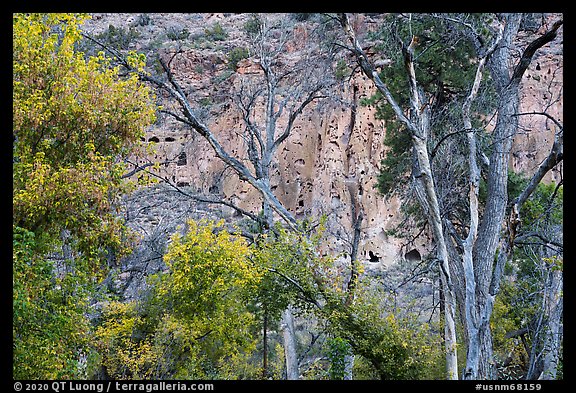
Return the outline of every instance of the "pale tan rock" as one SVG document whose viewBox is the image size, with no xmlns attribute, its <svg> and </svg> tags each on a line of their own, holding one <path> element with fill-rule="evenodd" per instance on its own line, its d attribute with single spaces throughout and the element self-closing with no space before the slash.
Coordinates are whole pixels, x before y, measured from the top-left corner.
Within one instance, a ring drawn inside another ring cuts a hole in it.
<svg viewBox="0 0 576 393">
<path fill-rule="evenodd" d="M 344 239 L 350 238 L 352 231 L 350 184 L 358 191 L 358 201 L 365 214 L 359 256 L 368 270 L 378 271 L 396 261 L 413 248 L 423 256 L 431 246 L 430 240 L 424 236 L 415 243 L 403 248 L 403 241 L 386 234 L 402 220 L 400 209 L 403 202 L 395 196 L 387 198 L 378 195 L 375 186 L 381 160 L 386 154 L 384 143 L 385 122 L 375 118 L 375 108 L 357 105 L 354 117 L 350 106 L 327 104 L 319 106 L 311 105 L 304 111 L 295 124 L 291 135 L 278 150 L 271 180 L 272 189 L 281 202 L 299 218 L 328 214 L 333 232 L 322 247 L 322 252 L 339 253 L 348 247 Z M 235 71 L 228 70 L 225 51 L 213 47 L 195 48 L 189 43 L 177 49 L 168 46 L 161 49 L 163 59 L 171 59 L 171 65 L 178 80 L 197 108 L 206 111 L 206 123 L 230 153 L 246 162 L 246 147 L 240 135 L 243 131 L 242 116 L 225 95 L 239 82 L 238 78 L 261 75 L 262 71 L 256 60 L 247 59 L 240 60 Z M 242 208 L 257 213 L 261 208 L 261 198 L 255 190 L 240 179 L 216 157 L 206 141 L 174 120 L 168 118 L 147 131 L 146 140 L 154 144 L 156 151 L 151 158 L 160 162 L 167 160 L 174 162 L 162 166 L 160 173 L 176 184 L 190 187 L 194 192 L 218 194 Z M 563 69 L 554 56 L 554 48 L 548 48 L 537 55 L 527 72 L 522 84 L 521 112 L 542 111 L 551 101 L 558 100 L 559 104 L 551 106 L 548 113 L 562 123 L 562 83 Z M 514 140 L 511 168 L 531 175 L 548 152 L 554 139 L 555 125 L 543 116 L 521 116 L 522 128 Z M 154 29 L 160 29 L 163 23 L 178 21 L 187 26 L 193 34 L 218 22 L 230 33 L 232 47 L 241 45 L 245 36 L 241 29 L 247 16 L 221 14 L 199 14 L 203 24 L 197 25 L 198 17 L 194 14 L 151 14 Z M 372 82 L 358 73 L 338 94 L 348 102 L 371 96 L 375 91 Z M 297 39 L 286 45 L 286 66 L 297 57 L 308 36 L 305 24 L 297 23 L 294 28 Z M 132 14 L 98 14 L 95 23 L 105 26 L 109 23 L 125 24 Z M 351 21 L 361 34 L 375 29 L 371 16 L 355 15 Z M 546 181 L 559 181 L 562 171 L 562 165 L 546 176 Z M 376 59 L 379 68 L 387 65 L 386 59 Z M 280 129 L 285 123 L 285 118 L 278 121 Z M 91 32 L 98 26 L 91 24 Z M 367 52 L 373 54 L 368 43 Z"/>
</svg>

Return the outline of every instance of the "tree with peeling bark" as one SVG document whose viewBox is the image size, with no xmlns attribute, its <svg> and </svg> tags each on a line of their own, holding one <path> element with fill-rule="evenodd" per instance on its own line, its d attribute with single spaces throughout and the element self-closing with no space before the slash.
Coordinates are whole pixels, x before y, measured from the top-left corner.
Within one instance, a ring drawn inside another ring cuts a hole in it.
<svg viewBox="0 0 576 393">
<path fill-rule="evenodd" d="M 445 298 L 445 342 L 447 379 L 459 378 L 456 344 L 456 310 L 459 309 L 465 330 L 466 364 L 461 375 L 465 379 L 490 379 L 498 377 L 495 373 L 490 323 L 495 298 L 498 293 L 505 263 L 510 259 L 512 247 L 520 227 L 520 209 L 543 177 L 562 160 L 562 127 L 560 127 L 549 155 L 540 166 L 527 186 L 516 199 L 509 200 L 507 191 L 509 161 L 513 138 L 518 131 L 520 83 L 525 72 L 537 51 L 555 39 L 563 22 L 560 17 L 543 27 L 545 33 L 535 37 L 522 49 L 519 59 L 514 50 L 518 37 L 523 14 L 487 15 L 396 15 L 393 34 L 397 41 L 396 51 L 401 54 L 403 74 L 408 83 L 403 93 L 407 98 L 403 107 L 383 74 L 378 72 L 373 61 L 368 57 L 351 24 L 348 15 L 341 14 L 336 17 L 341 25 L 349 48 L 363 73 L 373 81 L 377 90 L 389 106 L 393 118 L 401 123 L 410 137 L 412 153 L 412 180 L 420 206 L 426 217 L 432 233 L 441 273 L 442 291 Z M 461 102 L 461 118 L 452 126 L 456 131 L 441 137 L 433 135 L 435 114 L 448 108 L 437 100 L 446 89 L 431 91 L 421 81 L 428 78 L 426 64 L 421 58 L 428 51 L 432 52 L 449 37 L 454 34 L 470 44 L 475 52 L 474 61 L 475 69 Z M 440 192 L 434 157 L 442 143 L 462 133 L 466 135 L 464 142 L 467 147 L 464 160 L 468 167 L 464 174 L 468 197 L 465 203 L 468 218 L 451 216 L 448 199 Z M 475 107 L 475 111 L 485 115 L 495 115 L 497 120 L 492 132 L 486 132 L 488 125 L 473 125 L 473 106 L 482 84 L 489 84 L 496 96 L 493 113 L 482 113 L 482 108 Z M 417 24 L 431 18 L 435 21 L 435 29 L 444 28 L 443 36 L 434 40 L 433 28 L 416 33 Z M 479 193 L 482 179 L 486 184 L 485 202 L 480 206 Z M 479 137 L 487 139 L 490 152 L 486 153 L 479 143 Z M 434 137 L 440 139 L 432 150 Z M 397 26 L 404 26 L 404 37 Z M 483 73 L 486 68 L 490 78 L 486 78 Z"/>
</svg>

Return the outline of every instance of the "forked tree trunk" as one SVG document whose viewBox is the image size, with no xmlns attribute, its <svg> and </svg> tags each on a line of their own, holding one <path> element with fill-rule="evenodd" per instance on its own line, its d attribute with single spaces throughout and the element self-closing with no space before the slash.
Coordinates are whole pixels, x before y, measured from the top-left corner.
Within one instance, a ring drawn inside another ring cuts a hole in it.
<svg viewBox="0 0 576 393">
<path fill-rule="evenodd" d="M 486 50 L 481 61 L 471 94 L 465 108 L 465 128 L 469 129 L 470 199 L 470 230 L 466 239 L 462 240 L 463 248 L 462 262 L 465 279 L 465 317 L 467 348 L 467 362 L 464 374 L 465 379 L 487 379 L 496 377 L 493 359 L 492 339 L 489 325 L 504 266 L 513 243 L 513 233 L 517 222 L 507 220 L 507 186 L 510 152 L 513 138 L 518 128 L 519 84 L 536 50 L 555 38 L 563 20 L 556 21 L 550 30 L 530 43 L 523 52 L 514 69 L 509 68 L 514 59 L 513 46 L 522 18 L 521 14 L 503 14 L 502 28 L 492 47 Z M 429 113 L 418 89 L 413 60 L 415 36 L 408 47 L 402 42 L 404 62 L 409 83 L 410 113 L 407 117 L 370 61 L 359 43 L 346 15 L 340 14 L 339 21 L 351 45 L 351 50 L 365 75 L 373 81 L 376 87 L 390 105 L 398 120 L 405 124 L 412 137 L 412 144 L 420 172 L 418 176 L 424 189 L 420 202 L 426 212 L 437 249 L 437 258 L 442 269 L 441 280 L 446 309 L 444 314 L 447 374 L 448 379 L 457 379 L 456 335 L 454 322 L 455 308 L 454 289 L 451 282 L 447 251 L 440 211 L 433 179 L 426 145 L 428 140 Z M 487 62 L 499 99 L 497 123 L 493 132 L 492 154 L 489 161 L 487 200 L 482 221 L 478 216 L 479 169 L 476 160 L 475 142 L 469 117 L 470 104 L 476 93 L 481 77 L 481 72 L 488 54 L 492 55 Z"/>
<path fill-rule="evenodd" d="M 530 43 L 525 49 L 512 71 L 509 64 L 515 56 L 512 49 L 522 18 L 520 14 L 504 15 L 504 27 L 502 40 L 487 63 L 499 97 L 497 122 L 493 132 L 493 152 L 490 157 L 487 185 L 487 200 L 474 248 L 473 253 L 476 294 L 475 306 L 479 316 L 478 339 L 469 339 L 468 352 L 477 354 L 478 360 L 472 359 L 468 366 L 472 367 L 468 372 L 469 378 L 482 379 L 492 379 L 497 378 L 493 356 L 492 340 L 489 323 L 500 284 L 504 265 L 511 254 L 519 218 L 520 204 L 515 203 L 508 218 L 507 215 L 508 199 L 507 192 L 508 172 L 510 155 L 513 139 L 518 129 L 519 88 L 522 77 L 537 50 L 554 39 L 559 28 L 563 24 L 562 20 L 555 22 L 551 29 Z"/>
<path fill-rule="evenodd" d="M 491 340 L 489 327 L 487 323 L 490 315 L 480 315 L 477 296 L 477 279 L 475 275 L 474 248 L 478 236 L 479 214 L 479 198 L 480 170 L 477 160 L 477 151 L 476 136 L 473 130 L 471 118 L 471 106 L 478 92 L 482 79 L 482 75 L 487 59 L 498 46 L 502 38 L 504 28 L 500 28 L 498 35 L 483 57 L 479 59 L 474 80 L 469 94 L 465 100 L 462 108 L 463 126 L 467 133 L 468 148 L 469 188 L 469 228 L 467 237 L 462 242 L 463 253 L 462 258 L 465 282 L 464 301 L 467 348 L 466 364 L 463 375 L 463 379 L 478 379 L 480 359 L 491 355 Z"/>
</svg>

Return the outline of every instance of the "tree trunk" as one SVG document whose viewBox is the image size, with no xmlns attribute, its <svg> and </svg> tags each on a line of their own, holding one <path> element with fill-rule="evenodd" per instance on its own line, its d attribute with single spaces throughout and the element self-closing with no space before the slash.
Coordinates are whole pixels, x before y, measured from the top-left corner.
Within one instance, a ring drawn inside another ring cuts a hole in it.
<svg viewBox="0 0 576 393">
<path fill-rule="evenodd" d="M 466 364 L 462 379 L 476 380 L 480 371 L 480 359 L 491 354 L 491 341 L 489 325 L 484 322 L 489 321 L 490 313 L 486 316 L 480 314 L 478 303 L 477 278 L 474 270 L 475 266 L 473 253 L 478 234 L 479 214 L 479 196 L 480 170 L 477 160 L 477 152 L 476 135 L 472 131 L 471 112 L 471 106 L 476 96 L 482 80 L 482 74 L 487 58 L 496 48 L 502 38 L 503 29 L 499 29 L 499 34 L 485 55 L 479 60 L 473 84 L 462 108 L 464 130 L 467 130 L 468 152 L 469 182 L 469 228 L 467 237 L 462 242 L 463 253 L 462 259 L 465 282 L 465 294 L 464 298 L 465 306 L 465 322 L 467 349 Z"/>
<path fill-rule="evenodd" d="M 350 355 L 345 355 L 344 362 L 345 362 L 344 373 L 344 380 L 353 380 L 353 368 L 355 356 L 352 354 Z"/>
<path fill-rule="evenodd" d="M 469 337 L 468 352 L 478 356 L 468 362 L 466 372 L 469 379 L 489 379 L 493 373 L 493 355 L 489 322 L 492 312 L 495 294 L 490 294 L 490 288 L 493 283 L 494 261 L 503 234 L 502 227 L 505 221 L 506 209 L 508 203 L 507 188 L 509 160 L 513 139 L 518 127 L 517 118 L 513 116 L 518 112 L 519 101 L 518 84 L 510 82 L 509 60 L 511 55 L 512 42 L 518 30 L 522 15 L 514 14 L 506 17 L 502 39 L 487 63 L 499 94 L 498 115 L 493 135 L 493 152 L 490 157 L 490 163 L 487 175 L 487 199 L 483 216 L 478 228 L 477 239 L 474 243 L 472 261 L 475 285 L 474 303 L 472 312 L 478 316 L 476 323 L 479 329 L 474 329 L 475 337 Z"/>
<path fill-rule="evenodd" d="M 472 90 L 463 110 L 465 118 L 465 130 L 469 130 L 470 154 L 470 232 L 465 240 L 457 239 L 463 250 L 461 270 L 464 276 L 464 319 L 467 343 L 467 364 L 463 376 L 468 379 L 483 379 L 495 377 L 491 334 L 489 325 L 504 266 L 513 244 L 516 221 L 509 223 L 506 219 L 508 203 L 507 185 L 510 153 L 513 139 L 518 129 L 519 86 L 523 75 L 537 50 L 555 38 L 563 20 L 556 21 L 550 30 L 537 38 L 528 45 L 518 60 L 514 51 L 515 42 L 523 14 L 502 14 L 498 37 L 487 51 L 483 53 Z M 443 223 L 431 170 L 427 146 L 430 119 L 429 108 L 417 84 L 414 62 L 414 47 L 418 41 L 413 36 L 410 45 L 401 44 L 409 84 L 410 110 L 408 118 L 393 96 L 362 48 L 345 14 L 340 14 L 338 19 L 351 45 L 350 49 L 365 75 L 370 78 L 388 103 L 399 121 L 403 122 L 410 133 L 419 173 L 415 176 L 420 179 L 424 192 L 419 195 L 420 203 L 426 212 L 436 246 L 437 258 L 441 268 L 441 289 L 446 301 L 444 317 L 447 373 L 449 379 L 457 378 L 456 338 L 454 322 L 455 308 L 454 288 L 451 280 L 447 246 L 443 231 Z M 480 222 L 478 204 L 479 170 L 476 161 L 475 143 L 470 117 L 470 105 L 477 91 L 485 61 L 490 70 L 496 91 L 499 97 L 496 126 L 492 134 L 491 154 L 487 176 L 487 200 Z M 476 36 L 481 45 L 479 53 L 485 49 L 482 37 Z M 516 60 L 515 68 L 509 67 Z M 552 160 L 545 170 L 554 164 Z"/>
<path fill-rule="evenodd" d="M 482 221 L 478 230 L 478 239 L 474 248 L 474 264 L 476 283 L 476 306 L 480 316 L 480 340 L 474 342 L 473 345 L 479 345 L 479 361 L 477 378 L 482 379 L 496 378 L 489 324 L 502 273 L 503 266 L 511 252 L 515 236 L 519 206 L 515 205 L 510 216 L 511 220 L 506 220 L 508 201 L 508 193 L 507 189 L 509 160 L 513 139 L 518 129 L 519 88 L 522 77 L 537 50 L 555 38 L 562 21 L 557 21 L 549 31 L 532 41 L 525 49 L 513 70 L 509 67 L 510 61 L 514 56 L 511 49 L 522 19 L 522 14 L 505 15 L 503 38 L 488 63 L 499 98 L 497 123 L 493 132 L 493 152 L 491 156 L 487 182 L 487 200 Z"/>
<path fill-rule="evenodd" d="M 428 220 L 432 229 L 437 249 L 437 259 L 440 266 L 441 274 L 440 274 L 442 290 L 444 297 L 444 333 L 446 356 L 446 365 L 447 379 L 458 379 L 457 348 L 455 319 L 456 307 L 453 285 L 451 279 L 447 248 L 444 236 L 441 216 L 438 201 L 435 190 L 426 143 L 425 139 L 414 136 L 412 139 L 414 148 L 417 156 L 423 184 L 425 189 L 429 211 L 429 215 Z"/>
<path fill-rule="evenodd" d="M 268 322 L 268 314 L 266 306 L 264 304 L 263 323 L 263 353 L 262 374 L 262 378 L 264 379 L 268 379 L 268 366 L 267 362 L 268 348 L 267 336 Z"/>
<path fill-rule="evenodd" d="M 297 358 L 296 340 L 294 324 L 294 320 L 290 305 L 282 313 L 280 327 L 282 333 L 286 367 L 286 376 L 288 380 L 295 380 L 299 379 L 299 366 Z M 273 212 L 268 203 L 264 200 L 263 205 L 263 210 L 264 218 L 267 224 L 268 228 L 272 228 L 273 222 Z M 269 184 L 268 174 L 269 172 L 269 167 L 265 166 L 263 171 L 265 178 L 265 184 Z"/>
<path fill-rule="evenodd" d="M 543 371 L 538 379 L 553 380 L 557 378 L 558 364 L 560 356 L 561 341 L 562 335 L 562 324 L 561 320 L 563 311 L 563 300 L 562 296 L 563 286 L 563 275 L 560 269 L 552 271 L 549 287 L 546 292 L 547 299 L 548 325 L 546 331 L 544 346 L 543 350 L 544 354 L 543 365 Z"/>
<path fill-rule="evenodd" d="M 423 109 L 428 105 L 423 105 L 416 78 L 413 60 L 414 48 L 413 44 L 402 48 L 410 86 L 410 95 L 411 117 L 407 117 L 390 92 L 386 84 L 381 78 L 359 43 L 346 15 L 342 13 L 339 17 L 339 21 L 352 46 L 351 50 L 354 54 L 364 74 L 373 81 L 376 87 L 389 103 L 397 118 L 407 126 L 412 138 L 412 144 L 420 172 L 420 176 L 425 192 L 425 204 L 424 209 L 428 209 L 428 218 L 437 248 L 437 259 L 441 269 L 441 284 L 445 299 L 444 328 L 445 339 L 447 379 L 458 379 L 455 318 L 455 298 L 451 280 L 447 246 L 444 238 L 442 220 L 430 164 L 430 158 L 427 147 L 429 126 L 430 127 L 429 109 Z"/>
<path fill-rule="evenodd" d="M 282 312 L 281 326 L 284 342 L 286 369 L 286 380 L 299 380 L 299 368 L 296 350 L 296 345 L 294 321 L 293 315 L 290 306 Z"/>
</svg>

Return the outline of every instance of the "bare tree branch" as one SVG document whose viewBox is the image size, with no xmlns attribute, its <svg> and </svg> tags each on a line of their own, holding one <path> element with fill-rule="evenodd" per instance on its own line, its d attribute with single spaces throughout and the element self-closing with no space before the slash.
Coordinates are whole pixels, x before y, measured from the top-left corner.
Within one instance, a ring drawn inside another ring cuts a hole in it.
<svg viewBox="0 0 576 393">
<path fill-rule="evenodd" d="M 232 208 L 241 214 L 248 217 L 261 225 L 266 226 L 266 222 L 261 217 L 243 209 L 237 206 L 231 202 L 221 199 L 216 199 L 207 197 L 202 195 L 194 194 L 189 193 L 185 191 L 180 187 L 171 182 L 165 177 L 151 171 L 144 169 L 150 166 L 154 165 L 154 163 L 148 163 L 138 168 L 140 171 L 144 170 L 149 174 L 161 180 L 171 187 L 177 192 L 183 195 L 199 202 L 214 204 L 220 204 Z M 136 165 L 134 162 L 130 164 Z M 126 161 L 130 163 L 129 159 Z M 124 176 L 128 177 L 128 174 Z"/>
<path fill-rule="evenodd" d="M 386 84 L 381 79 L 377 71 L 372 66 L 360 44 L 356 37 L 355 33 L 351 26 L 345 13 L 340 13 L 338 19 L 352 46 L 350 49 L 354 55 L 365 75 L 367 75 L 375 84 L 379 91 L 381 91 L 394 111 L 397 117 L 413 132 L 418 133 L 418 128 L 411 120 L 407 118 L 388 88 Z"/>
<path fill-rule="evenodd" d="M 545 175 L 553 168 L 563 160 L 563 128 L 560 131 L 556 133 L 553 145 L 549 154 L 540 165 L 528 184 L 522 192 L 516 199 L 512 201 L 513 206 L 515 206 L 516 211 L 519 212 L 520 208 L 536 188 Z"/>
<path fill-rule="evenodd" d="M 549 114 L 545 112 L 531 111 L 533 112 L 526 112 L 513 114 L 512 116 L 534 115 L 541 115 L 546 117 L 550 120 L 554 122 L 557 127 L 561 130 L 563 130 L 563 126 L 559 121 Z"/>
<path fill-rule="evenodd" d="M 291 112 L 287 123 L 283 133 L 273 142 L 272 149 L 272 153 L 276 150 L 281 143 L 283 143 L 290 134 L 293 124 L 297 117 L 301 114 L 305 107 L 313 101 L 317 99 L 329 97 L 325 95 L 315 95 L 323 86 L 317 86 L 314 90 L 309 93 L 307 97 L 299 106 L 294 112 Z"/>
<path fill-rule="evenodd" d="M 147 168 L 156 164 L 157 163 L 151 162 L 149 162 L 139 166 L 135 165 L 137 164 L 132 163 L 135 167 L 134 169 L 127 173 L 122 175 L 121 177 L 122 179 L 130 177 L 139 172 L 146 169 Z M 172 163 L 175 161 L 173 160 L 166 160 L 158 164 L 160 165 Z M 127 159 L 126 162 L 130 162 Z M 147 173 L 151 173 L 153 172 L 149 172 Z"/>
<path fill-rule="evenodd" d="M 513 72 L 512 77 L 510 81 L 511 84 L 515 84 L 519 83 L 524 73 L 528 67 L 536 51 L 548 43 L 552 41 L 556 38 L 558 29 L 563 25 L 563 21 L 564 20 L 560 19 L 553 24 L 552 28 L 536 39 L 529 44 L 524 51 Z"/>
</svg>

